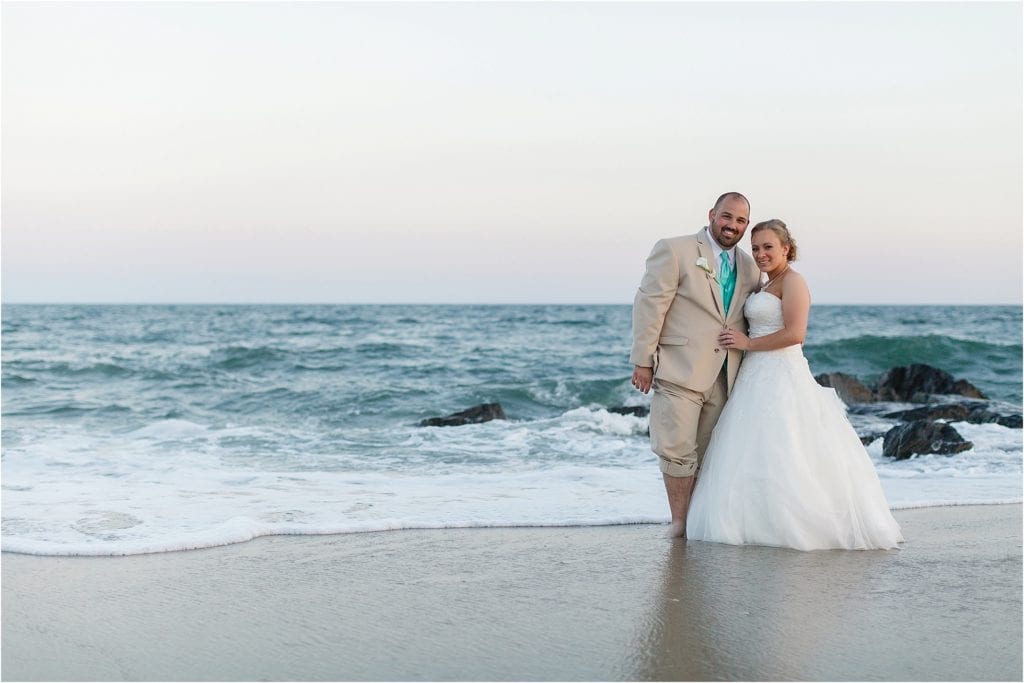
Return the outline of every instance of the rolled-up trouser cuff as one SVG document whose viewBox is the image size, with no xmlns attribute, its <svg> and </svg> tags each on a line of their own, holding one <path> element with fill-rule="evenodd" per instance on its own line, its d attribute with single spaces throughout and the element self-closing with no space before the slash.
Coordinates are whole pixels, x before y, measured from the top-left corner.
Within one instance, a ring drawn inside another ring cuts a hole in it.
<svg viewBox="0 0 1024 683">
<path fill-rule="evenodd" d="M 697 469 L 697 463 L 694 461 L 688 465 L 682 465 L 663 458 L 659 456 L 659 461 L 661 472 L 668 476 L 677 478 L 694 476 Z"/>
</svg>

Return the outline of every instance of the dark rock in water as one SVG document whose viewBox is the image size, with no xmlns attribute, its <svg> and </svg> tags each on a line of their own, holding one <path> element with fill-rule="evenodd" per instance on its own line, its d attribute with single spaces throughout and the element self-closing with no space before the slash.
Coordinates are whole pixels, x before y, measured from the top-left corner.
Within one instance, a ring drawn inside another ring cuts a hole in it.
<svg viewBox="0 0 1024 683">
<path fill-rule="evenodd" d="M 467 424 L 482 423 L 497 419 L 503 420 L 507 419 L 502 407 L 499 403 L 488 403 L 475 406 L 466 410 L 443 417 L 434 417 L 422 420 L 418 425 L 423 426 L 459 426 Z"/>
<path fill-rule="evenodd" d="M 1018 411 L 1009 411 L 999 412 L 999 404 L 994 402 L 973 401 L 962 403 L 969 410 L 965 421 L 975 424 L 995 423 L 1005 427 L 1022 429 L 1022 414 Z"/>
<path fill-rule="evenodd" d="M 943 404 L 941 405 L 929 405 L 917 408 L 902 410 L 886 413 L 884 417 L 908 421 L 922 420 L 931 421 L 939 420 L 958 421 L 966 421 L 972 411 L 964 404 Z"/>
<path fill-rule="evenodd" d="M 886 434 L 883 432 L 871 432 L 859 436 L 861 443 L 865 446 L 869 445 L 879 438 L 883 437 Z"/>
<path fill-rule="evenodd" d="M 956 394 L 971 398 L 980 399 L 988 399 L 979 389 L 966 380 L 961 379 L 955 381 L 953 384 L 952 391 L 948 392 L 949 393 Z"/>
<path fill-rule="evenodd" d="M 622 406 L 620 407 L 613 407 L 606 409 L 610 413 L 625 415 L 631 415 L 639 417 L 644 417 L 649 415 L 649 406 Z"/>
<path fill-rule="evenodd" d="M 993 421 L 1005 427 L 1019 429 L 1024 428 L 1024 418 L 1020 415 L 1009 415 L 1005 416 L 999 416 Z"/>
<path fill-rule="evenodd" d="M 883 455 L 899 459 L 906 459 L 915 454 L 953 454 L 971 449 L 974 444 L 963 439 L 957 431 L 948 424 L 921 420 L 917 420 L 904 424 L 895 426 L 885 434 L 883 446 Z"/>
<path fill-rule="evenodd" d="M 957 394 L 977 398 L 986 398 L 982 392 L 965 380 L 956 380 L 948 373 L 940 369 L 924 364 L 914 364 L 892 368 L 884 373 L 876 383 L 875 392 L 877 399 L 881 401 L 909 401 L 919 394 Z"/>
<path fill-rule="evenodd" d="M 886 413 L 884 417 L 906 421 L 922 420 L 933 421 L 938 420 L 961 421 L 977 424 L 995 423 L 1010 428 L 1021 428 L 1024 422 L 1021 415 L 1012 413 L 1008 414 L 996 412 L 988 401 L 964 401 L 964 402 L 929 405 L 906 410 L 902 410 Z"/>
<path fill-rule="evenodd" d="M 833 388 L 845 404 L 858 403 L 869 403 L 875 401 L 875 396 L 871 390 L 853 376 L 843 373 L 823 373 L 814 377 L 821 386 Z"/>
</svg>

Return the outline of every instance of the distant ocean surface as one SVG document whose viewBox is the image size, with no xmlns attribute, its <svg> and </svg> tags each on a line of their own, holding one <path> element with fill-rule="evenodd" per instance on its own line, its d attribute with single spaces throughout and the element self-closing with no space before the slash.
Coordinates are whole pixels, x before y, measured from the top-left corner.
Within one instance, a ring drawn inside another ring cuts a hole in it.
<svg viewBox="0 0 1024 683">
<path fill-rule="evenodd" d="M 650 401 L 629 386 L 630 306 L 424 306 L 6 305 L 2 307 L 2 543 L 6 551 L 56 555 L 113 555 L 180 550 L 238 542 L 268 534 L 324 534 L 411 528 L 625 524 L 667 522 L 667 505 L 656 460 L 648 448 L 647 419 L 609 413 L 606 408 Z M 1020 307 L 814 306 L 805 351 L 814 373 L 840 371 L 871 381 L 891 366 L 927 362 L 974 383 L 994 400 L 1022 404 L 1022 319 Z M 892 507 L 1021 501 L 1022 430 L 990 425 L 953 424 L 975 448 L 953 456 L 924 456 L 897 462 L 882 457 L 880 438 L 868 447 Z M 420 419 L 452 413 L 483 402 L 500 402 L 510 419 L 460 427 L 418 427 Z"/>
</svg>

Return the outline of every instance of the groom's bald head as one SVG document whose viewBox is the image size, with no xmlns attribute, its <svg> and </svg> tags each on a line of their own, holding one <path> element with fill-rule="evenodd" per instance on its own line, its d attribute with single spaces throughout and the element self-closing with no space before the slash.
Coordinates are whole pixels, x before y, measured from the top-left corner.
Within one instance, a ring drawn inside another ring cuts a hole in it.
<svg viewBox="0 0 1024 683">
<path fill-rule="evenodd" d="M 716 200 L 713 209 L 716 213 L 723 203 L 728 200 L 739 200 L 746 203 L 748 213 L 749 215 L 750 205 L 749 201 L 745 196 L 738 192 L 728 192 L 722 195 Z"/>
</svg>

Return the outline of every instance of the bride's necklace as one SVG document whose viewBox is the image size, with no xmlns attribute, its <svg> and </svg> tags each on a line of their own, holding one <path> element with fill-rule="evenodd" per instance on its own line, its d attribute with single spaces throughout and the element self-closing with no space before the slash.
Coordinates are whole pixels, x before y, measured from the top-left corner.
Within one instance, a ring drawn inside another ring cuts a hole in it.
<svg viewBox="0 0 1024 683">
<path fill-rule="evenodd" d="M 788 263 L 785 268 L 777 275 L 773 278 L 770 279 L 762 286 L 760 291 L 764 291 L 768 289 L 769 286 L 775 282 L 785 274 L 789 269 Z"/>
</svg>

